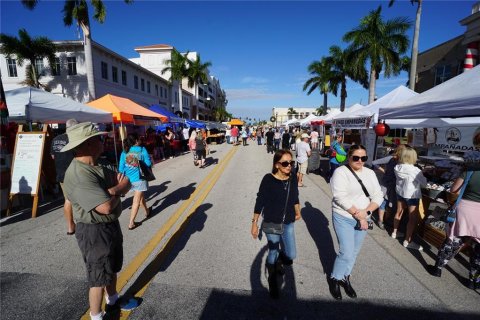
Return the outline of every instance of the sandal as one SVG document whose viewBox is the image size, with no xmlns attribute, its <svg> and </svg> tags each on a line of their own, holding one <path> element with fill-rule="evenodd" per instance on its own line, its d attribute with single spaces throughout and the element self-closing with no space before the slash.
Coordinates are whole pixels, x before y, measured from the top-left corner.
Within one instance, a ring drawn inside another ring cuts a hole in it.
<svg viewBox="0 0 480 320">
<path fill-rule="evenodd" d="M 134 221 L 133 226 L 129 226 L 128 228 L 129 230 L 133 230 L 139 226 L 140 226 L 140 223 L 135 222 Z"/>
<path fill-rule="evenodd" d="M 71 232 L 67 232 L 67 235 L 74 235 L 75 234 L 75 230 Z"/>
</svg>

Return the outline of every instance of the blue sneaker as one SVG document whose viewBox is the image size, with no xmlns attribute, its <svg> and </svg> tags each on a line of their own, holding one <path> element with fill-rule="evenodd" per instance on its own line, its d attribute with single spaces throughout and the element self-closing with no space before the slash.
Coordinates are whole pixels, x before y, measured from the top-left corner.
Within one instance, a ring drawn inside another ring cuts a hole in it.
<svg viewBox="0 0 480 320">
<path fill-rule="evenodd" d="M 140 304 L 140 300 L 134 297 L 135 298 L 126 299 L 125 300 L 123 296 L 119 298 L 119 302 L 117 302 L 120 307 L 121 310 L 124 311 L 131 311 L 137 308 Z"/>
</svg>

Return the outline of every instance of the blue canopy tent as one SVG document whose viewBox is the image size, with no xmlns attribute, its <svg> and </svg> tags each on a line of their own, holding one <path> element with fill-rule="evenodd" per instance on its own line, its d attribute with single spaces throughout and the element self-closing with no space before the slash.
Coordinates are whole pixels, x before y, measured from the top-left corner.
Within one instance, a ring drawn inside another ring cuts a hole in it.
<svg viewBox="0 0 480 320">
<path fill-rule="evenodd" d="M 185 124 L 189 127 L 197 129 L 206 129 L 206 127 L 205 123 L 200 122 L 195 120 L 185 120 Z"/>
<path fill-rule="evenodd" d="M 174 123 L 184 123 L 185 121 L 184 119 L 178 116 L 172 112 L 159 105 L 152 105 L 148 108 L 152 111 L 160 114 L 167 117 L 168 118 L 167 122 Z"/>
</svg>

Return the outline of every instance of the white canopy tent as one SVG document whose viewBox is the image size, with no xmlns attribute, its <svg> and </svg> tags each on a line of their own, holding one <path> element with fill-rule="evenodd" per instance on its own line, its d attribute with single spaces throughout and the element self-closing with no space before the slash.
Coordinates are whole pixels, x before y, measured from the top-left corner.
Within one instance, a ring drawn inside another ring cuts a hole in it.
<svg viewBox="0 0 480 320">
<path fill-rule="evenodd" d="M 398 105 L 393 108 L 380 108 L 379 117 L 386 120 L 391 119 L 446 118 L 480 117 L 480 65 L 459 75 Z"/>
<path fill-rule="evenodd" d="M 339 111 L 332 115 L 328 121 L 330 121 L 331 123 L 332 120 L 348 117 L 348 115 L 360 109 L 367 107 L 358 103 L 355 103 L 355 104 L 347 108 L 342 112 Z M 324 119 L 319 119 L 322 120 L 326 120 Z"/>
<path fill-rule="evenodd" d="M 299 119 L 294 118 L 289 120 L 288 120 L 283 123 L 282 125 L 287 126 L 287 125 L 294 126 L 300 125 L 300 123 Z"/>
<path fill-rule="evenodd" d="M 419 94 L 409 89 L 404 86 L 400 86 L 368 105 L 362 108 L 358 108 L 355 110 L 346 114 L 341 114 L 334 118 L 334 120 L 345 119 L 349 119 L 371 117 L 373 116 L 373 121 L 370 122 L 370 126 L 372 126 L 378 122 L 378 117 L 380 108 L 390 108 L 399 104 Z"/>
<path fill-rule="evenodd" d="M 90 121 L 98 123 L 112 123 L 112 114 L 101 110 L 96 109 L 70 99 L 61 97 L 46 91 L 30 87 L 25 87 L 5 92 L 9 113 L 9 120 L 16 122 L 65 123 L 69 119 L 73 118 L 80 122 Z"/>
<path fill-rule="evenodd" d="M 312 120 L 317 117 L 315 114 L 311 114 L 305 118 L 301 120 L 300 119 L 300 124 L 301 126 L 305 125 L 309 125 Z"/>
</svg>

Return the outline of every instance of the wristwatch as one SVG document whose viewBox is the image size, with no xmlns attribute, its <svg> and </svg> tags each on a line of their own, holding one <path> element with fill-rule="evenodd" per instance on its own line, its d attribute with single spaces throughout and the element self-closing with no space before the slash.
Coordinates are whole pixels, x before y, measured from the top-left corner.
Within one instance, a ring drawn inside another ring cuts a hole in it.
<svg viewBox="0 0 480 320">
<path fill-rule="evenodd" d="M 367 217 L 370 217 L 372 214 L 372 212 L 370 211 L 365 212 L 367 213 Z"/>
</svg>

